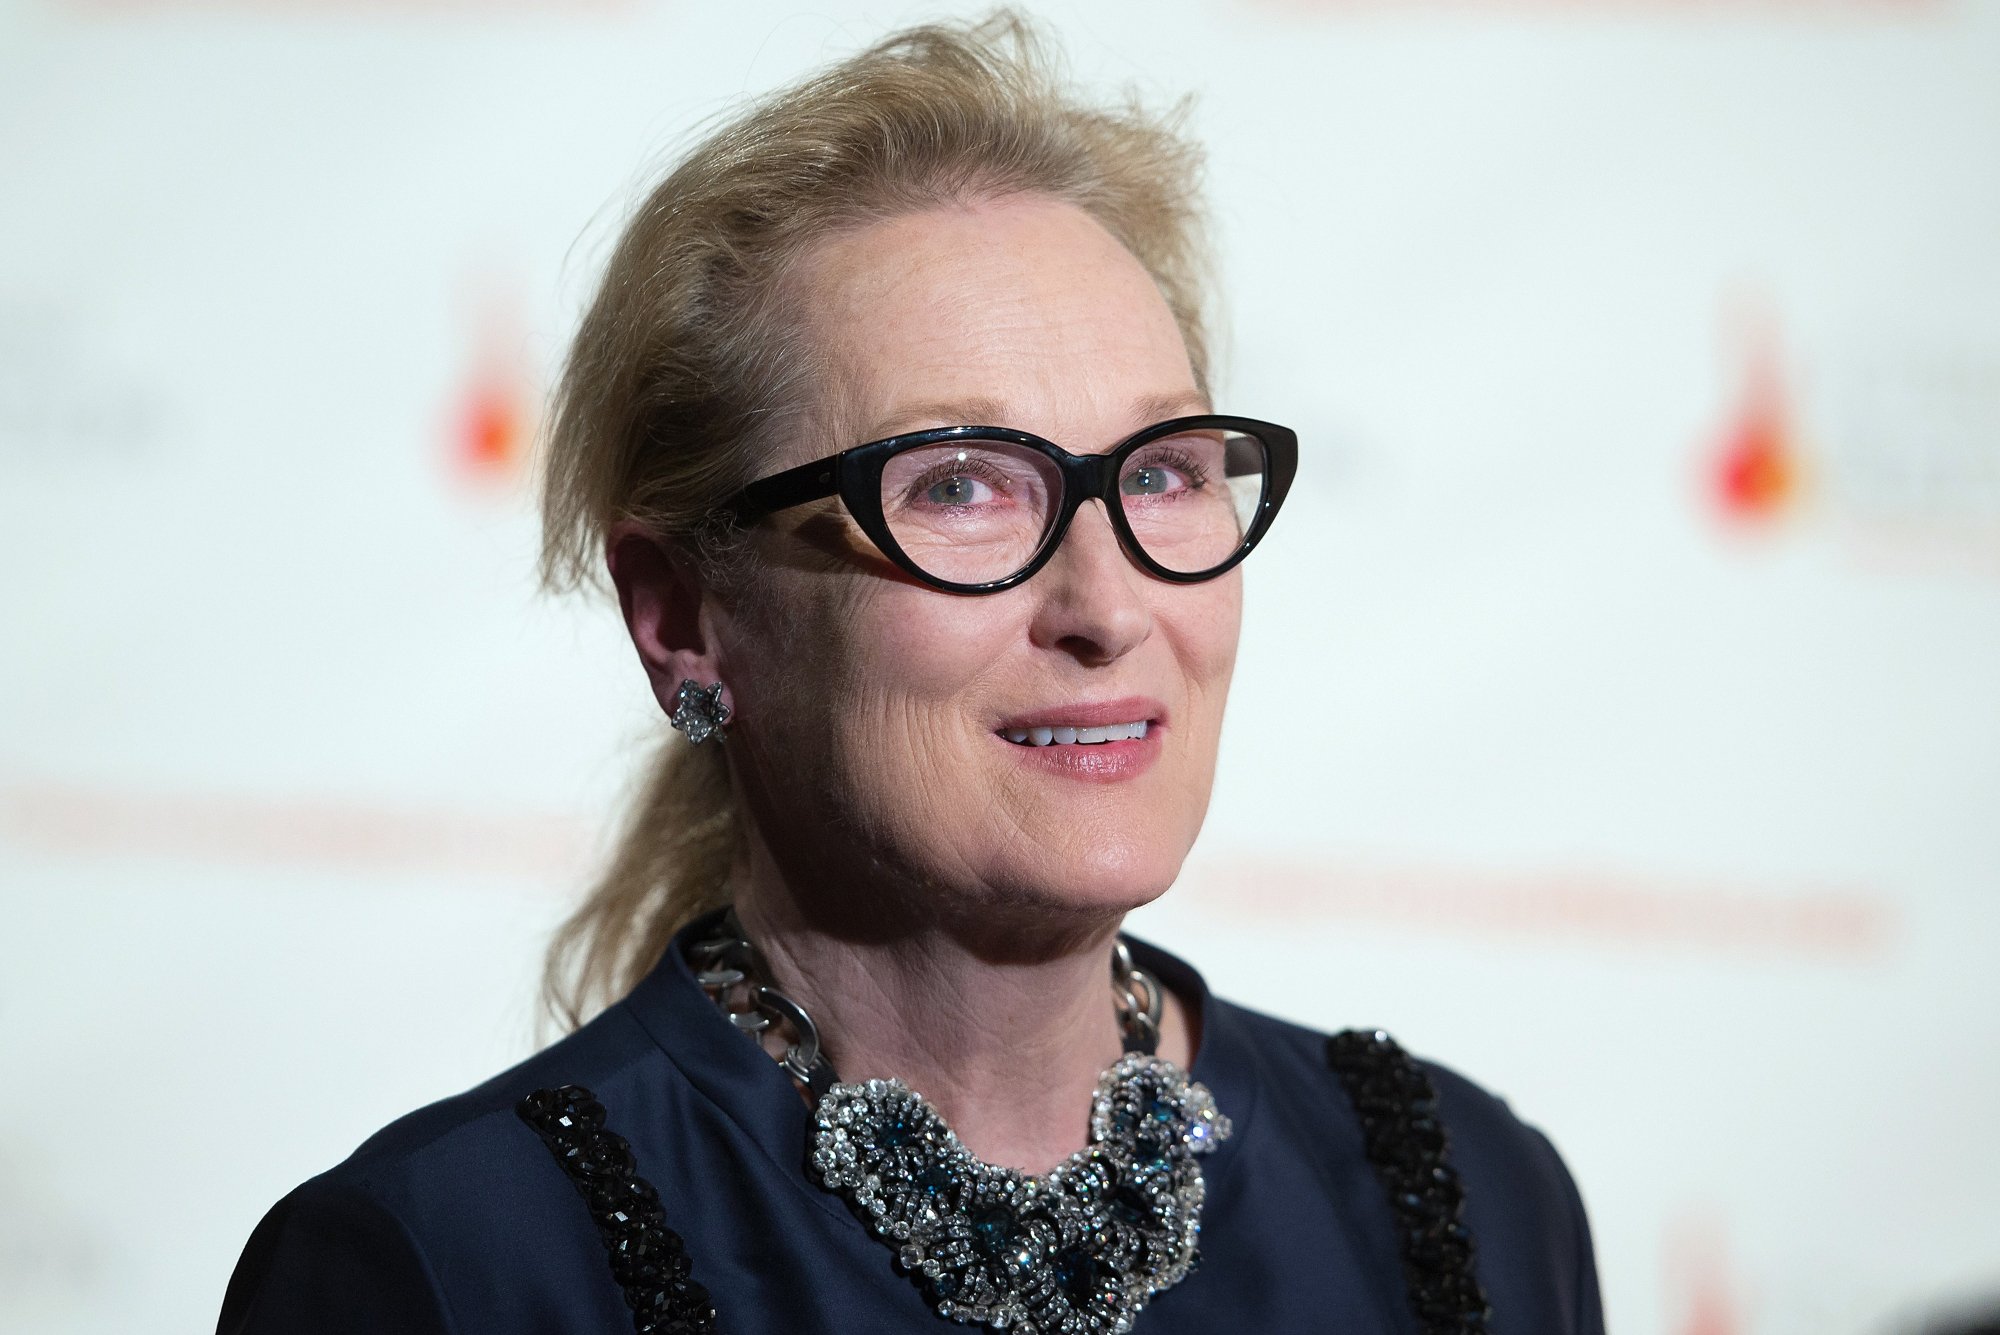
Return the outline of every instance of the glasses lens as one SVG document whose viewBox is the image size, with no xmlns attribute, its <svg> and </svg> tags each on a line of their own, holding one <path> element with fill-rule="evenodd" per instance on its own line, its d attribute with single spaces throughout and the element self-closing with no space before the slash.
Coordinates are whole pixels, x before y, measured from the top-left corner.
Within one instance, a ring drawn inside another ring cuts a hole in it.
<svg viewBox="0 0 2000 1335">
<path fill-rule="evenodd" d="M 906 556 L 925 573 L 951 583 L 976 584 L 1002 580 L 1026 566 L 1049 533 L 1060 495 L 1061 479 L 1052 461 L 1036 451 L 1002 441 L 963 439 L 905 450 L 886 461 L 882 476 L 882 511 L 890 532 Z"/>
<path fill-rule="evenodd" d="M 1118 485 L 1119 497 L 1132 533 L 1149 557 L 1168 570 L 1181 574 L 1199 574 L 1226 563 L 1241 547 L 1264 497 L 1269 469 L 1268 449 L 1258 436 L 1209 427 L 1153 440 L 1139 447 L 1125 460 Z"/>
</svg>

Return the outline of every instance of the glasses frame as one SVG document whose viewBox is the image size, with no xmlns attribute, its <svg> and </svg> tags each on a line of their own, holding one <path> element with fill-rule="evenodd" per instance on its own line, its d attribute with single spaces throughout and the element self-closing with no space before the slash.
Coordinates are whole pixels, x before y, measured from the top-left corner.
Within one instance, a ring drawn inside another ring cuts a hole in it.
<svg viewBox="0 0 2000 1335">
<path fill-rule="evenodd" d="M 749 483 L 724 504 L 725 511 L 746 526 L 778 511 L 837 495 L 865 535 L 897 567 L 930 587 L 959 595 L 995 594 L 1027 581 L 1053 557 L 1084 501 L 1101 500 L 1123 550 L 1141 569 L 1168 582 L 1190 584 L 1216 578 L 1242 561 L 1267 532 L 1292 484 L 1297 464 L 1297 436 L 1291 429 L 1258 419 L 1209 414 L 1173 418 L 1146 426 L 1103 454 L 1075 454 L 1042 437 L 1011 428 L 967 425 L 927 429 L 868 442 Z M 1002 578 L 977 584 L 946 581 L 921 569 L 897 544 L 882 509 L 881 477 L 888 460 L 905 451 L 959 440 L 992 440 L 1035 450 L 1053 461 L 1062 487 L 1054 519 L 1038 547 L 1021 568 Z M 1192 574 L 1167 569 L 1147 554 L 1132 531 L 1117 490 L 1124 463 L 1134 452 L 1161 438 L 1200 429 L 1220 429 L 1254 437 L 1264 444 L 1267 464 L 1262 493 L 1240 545 L 1224 562 Z"/>
</svg>

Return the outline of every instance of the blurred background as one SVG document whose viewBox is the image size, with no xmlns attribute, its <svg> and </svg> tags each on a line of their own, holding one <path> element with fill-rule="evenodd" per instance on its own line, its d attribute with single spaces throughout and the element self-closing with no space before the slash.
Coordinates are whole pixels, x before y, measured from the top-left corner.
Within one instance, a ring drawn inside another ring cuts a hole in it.
<svg viewBox="0 0 2000 1335">
<path fill-rule="evenodd" d="M 1374 1023 L 1499 1092 L 1562 1148 L 1592 1212 L 1612 1329 L 1624 1335 L 1832 1335 L 1966 1329 L 2000 1302 L 2000 404 L 2000 4 L 1992 0 L 1099 0 L 1035 5 L 1093 87 L 1196 98 L 1227 282 L 1222 409 L 1294 424 L 1306 454 L 1287 514 L 1250 570 L 1247 633 L 1211 818 L 1181 885 L 1134 927 L 1192 958 L 1226 996 L 1325 1028 Z M 529 456 L 544 392 L 620 218 L 700 120 L 905 22 L 973 7 L 697 5 L 670 0 L 6 0 L 0 3 L 0 1256 L 0 1331 L 207 1331 L 239 1248 L 265 1207 L 397 1114 L 475 1083 L 534 1048 L 539 949 L 596 864 L 658 717 L 611 605 L 538 596 Z"/>
</svg>

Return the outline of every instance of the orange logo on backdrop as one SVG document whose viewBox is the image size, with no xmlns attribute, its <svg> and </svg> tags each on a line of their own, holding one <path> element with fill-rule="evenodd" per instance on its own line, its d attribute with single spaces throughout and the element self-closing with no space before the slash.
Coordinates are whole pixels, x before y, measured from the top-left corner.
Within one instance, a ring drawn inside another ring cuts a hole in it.
<svg viewBox="0 0 2000 1335">
<path fill-rule="evenodd" d="M 1690 1299 L 1691 1305 L 1685 1320 L 1676 1330 L 1676 1335 L 1741 1335 L 1744 1328 L 1739 1322 L 1733 1301 L 1725 1288 L 1713 1284 L 1697 1288 Z"/>
<path fill-rule="evenodd" d="M 1765 526 L 1789 513 L 1800 499 L 1804 477 L 1804 453 L 1798 434 L 1774 321 L 1764 315 L 1743 323 L 1739 334 L 1734 398 L 1704 458 L 1704 490 L 1711 508 L 1726 521 L 1753 526 Z"/>
<path fill-rule="evenodd" d="M 1814 341 L 1805 372 L 1779 337 L 1776 318 L 1753 302 L 1730 318 L 1724 342 L 1731 380 L 1717 426 L 1699 443 L 1698 480 L 1700 508 L 1734 532 L 1765 534 L 1802 527 L 1881 568 L 2000 572 L 2000 362 L 1978 344 L 1932 332 L 1891 337 L 1874 331 L 1857 347 L 1845 348 L 1822 332 Z M 1810 509 L 1811 526 L 1794 525 Z"/>
<path fill-rule="evenodd" d="M 1803 462 L 1781 378 L 1776 349 L 1763 342 L 1754 351 L 1731 419 L 1724 427 L 1709 462 L 1709 492 L 1718 511 L 1728 519 L 1756 523 L 1772 521 L 1788 511 L 1800 493 Z"/>
<path fill-rule="evenodd" d="M 508 304 L 487 299 L 479 304 L 472 355 L 453 393 L 446 436 L 449 469 L 458 480 L 480 487 L 511 482 L 521 473 L 536 427 L 537 379 L 527 364 L 525 326 Z"/>
<path fill-rule="evenodd" d="M 520 468 L 532 432 L 531 415 L 521 378 L 489 366 L 475 370 L 462 392 L 453 444 L 455 463 L 459 474 L 478 479 L 510 477 Z"/>
<path fill-rule="evenodd" d="M 1670 1328 L 1672 1335 L 1746 1335 L 1748 1328 L 1742 1293 L 1734 1277 L 1721 1221 L 1710 1214 L 1684 1217 L 1668 1230 L 1666 1241 L 1666 1273 L 1671 1302 L 1680 1310 Z"/>
</svg>

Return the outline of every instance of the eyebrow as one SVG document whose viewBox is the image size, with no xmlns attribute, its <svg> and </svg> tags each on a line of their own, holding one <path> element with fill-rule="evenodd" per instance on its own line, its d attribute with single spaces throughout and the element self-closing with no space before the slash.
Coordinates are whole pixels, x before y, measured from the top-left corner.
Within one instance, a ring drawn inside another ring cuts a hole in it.
<svg viewBox="0 0 2000 1335">
<path fill-rule="evenodd" d="M 1142 426 L 1177 416 L 1207 414 L 1214 412 L 1208 396 L 1200 390 L 1191 389 L 1172 393 L 1152 395 L 1139 400 L 1135 406 L 1139 419 L 1134 425 Z"/>
<path fill-rule="evenodd" d="M 918 429 L 922 424 L 1006 426 L 1008 413 L 998 400 L 988 397 L 975 397 L 925 403 L 898 410 L 878 423 L 861 439 L 872 441 Z M 1207 395 L 1193 389 L 1149 395 L 1133 401 L 1133 429 L 1178 416 L 1211 412 Z"/>
<path fill-rule="evenodd" d="M 918 428 L 920 424 L 961 425 L 1004 425 L 1005 412 L 996 399 L 985 397 L 931 402 L 900 409 L 881 421 L 863 436 L 864 440 L 881 439 Z"/>
</svg>

